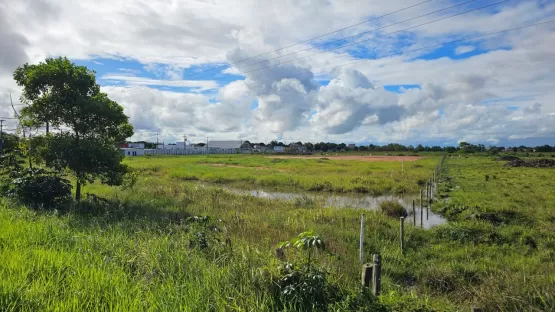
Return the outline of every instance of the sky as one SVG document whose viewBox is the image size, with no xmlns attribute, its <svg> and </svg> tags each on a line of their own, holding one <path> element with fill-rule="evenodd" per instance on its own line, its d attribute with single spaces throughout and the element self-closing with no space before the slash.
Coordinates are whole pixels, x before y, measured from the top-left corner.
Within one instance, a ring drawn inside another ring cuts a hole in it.
<svg viewBox="0 0 555 312">
<path fill-rule="evenodd" d="M 168 143 L 181 141 L 186 134 L 189 141 L 221 140 L 338 142 L 362 144 L 400 143 L 405 144 L 452 145 L 462 141 L 492 145 L 555 145 L 555 22 L 484 36 L 491 33 L 555 19 L 555 2 L 547 0 L 456 0 L 280 0 L 139 0 L 5 0 L 0 2 L 0 117 L 14 117 L 9 95 L 18 109 L 21 90 L 12 79 L 13 70 L 25 63 L 38 63 L 49 57 L 64 56 L 95 71 L 102 91 L 123 106 L 135 130 L 132 140 L 162 140 Z M 8 119 L 4 129 L 16 128 L 16 120 Z"/>
</svg>

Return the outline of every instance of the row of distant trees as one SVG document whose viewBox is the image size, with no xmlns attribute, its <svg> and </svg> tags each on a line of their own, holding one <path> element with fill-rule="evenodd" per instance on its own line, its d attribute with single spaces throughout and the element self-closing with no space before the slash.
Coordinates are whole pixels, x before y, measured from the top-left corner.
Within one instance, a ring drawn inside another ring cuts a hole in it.
<svg viewBox="0 0 555 312">
<path fill-rule="evenodd" d="M 487 152 L 485 151 L 500 152 L 505 151 L 505 147 L 491 146 L 487 147 L 482 144 L 473 144 L 466 142 L 460 142 L 458 146 L 425 146 L 419 143 L 417 146 L 394 143 L 390 143 L 385 145 L 377 145 L 373 144 L 365 145 L 358 145 L 351 147 L 345 143 L 319 142 L 321 143 L 299 142 L 301 141 L 288 144 L 276 141 L 272 141 L 268 144 L 262 143 L 253 143 L 264 146 L 289 146 L 293 144 L 304 146 L 307 150 L 312 152 L 345 151 L 376 151 L 399 152 L 445 152 L 449 153 L 462 152 L 466 152 L 470 153 L 477 152 Z M 520 145 L 522 146 L 509 147 L 508 150 L 515 152 L 555 152 L 555 146 L 545 145 L 533 147 L 529 147 Z"/>
<path fill-rule="evenodd" d="M 376 151 L 399 152 L 443 152 L 452 153 L 459 152 L 464 153 L 487 152 L 502 152 L 506 150 L 506 147 L 490 146 L 486 146 L 482 144 L 473 144 L 466 142 L 460 142 L 458 146 L 426 146 L 419 144 L 415 146 L 411 145 L 406 145 L 395 143 L 391 143 L 384 145 L 376 145 L 374 144 L 350 146 L 344 143 L 323 142 L 315 143 L 298 141 L 287 144 L 275 140 L 268 143 L 261 142 L 259 143 L 254 143 L 246 141 L 253 145 L 268 146 L 268 147 L 279 146 L 287 147 L 293 145 L 304 146 L 310 152 L 326 152 L 349 151 Z M 521 145 L 521 146 L 508 147 L 507 150 L 513 152 L 555 152 L 555 146 L 546 145 L 531 147 Z M 144 143 L 146 148 L 155 148 L 155 143 L 144 141 L 143 140 L 135 143 Z M 204 142 L 197 145 L 204 146 Z"/>
</svg>

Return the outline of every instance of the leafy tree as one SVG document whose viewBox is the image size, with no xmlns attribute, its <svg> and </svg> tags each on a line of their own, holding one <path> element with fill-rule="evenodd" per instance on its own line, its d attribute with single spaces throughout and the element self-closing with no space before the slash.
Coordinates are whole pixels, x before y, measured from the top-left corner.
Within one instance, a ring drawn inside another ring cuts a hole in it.
<svg viewBox="0 0 555 312">
<path fill-rule="evenodd" d="M 459 147 L 462 149 L 468 148 L 471 144 L 470 144 L 467 142 L 466 142 L 463 141 L 459 143 Z"/>
<path fill-rule="evenodd" d="M 90 71 L 86 67 L 73 64 L 66 58 L 47 58 L 45 62 L 34 65 L 25 64 L 14 71 L 14 80 L 24 89 L 20 100 L 27 105 L 21 110 L 22 119 L 31 124 L 37 125 L 47 123 L 57 128 L 67 128 L 71 130 L 55 134 L 49 133 L 45 136 L 43 144 L 37 148 L 37 152 L 50 167 L 59 170 L 70 170 L 76 178 L 76 201 L 81 199 L 81 185 L 99 178 L 104 183 L 111 185 L 121 185 L 127 167 L 120 163 L 123 157 L 114 145 L 133 135 L 133 129 L 119 104 L 109 99 L 105 93 L 100 92 L 100 86 L 96 83 L 94 71 Z"/>
<path fill-rule="evenodd" d="M 537 152 L 553 152 L 554 150 L 554 148 L 548 145 L 545 145 L 541 146 L 537 146 L 536 149 Z"/>
<path fill-rule="evenodd" d="M 3 132 L 2 135 L 2 142 L 0 142 L 1 145 L 2 143 L 2 152 L 4 153 L 8 153 L 17 148 L 19 143 L 19 138 L 17 135 Z"/>
<path fill-rule="evenodd" d="M 314 145 L 312 143 L 308 142 L 306 143 L 303 144 L 303 145 L 307 150 L 308 151 L 313 151 L 314 149 Z"/>
</svg>

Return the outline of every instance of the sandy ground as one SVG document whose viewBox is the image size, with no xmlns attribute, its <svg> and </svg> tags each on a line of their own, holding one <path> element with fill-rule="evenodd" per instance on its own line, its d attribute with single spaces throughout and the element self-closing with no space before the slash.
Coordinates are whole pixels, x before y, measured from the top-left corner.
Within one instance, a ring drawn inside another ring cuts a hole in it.
<svg viewBox="0 0 555 312">
<path fill-rule="evenodd" d="M 268 158 L 280 158 L 285 159 L 289 158 L 302 159 L 314 159 L 327 158 L 331 160 L 353 160 L 373 162 L 380 161 L 394 161 L 398 162 L 403 161 L 415 161 L 423 158 L 419 156 L 335 156 L 329 155 L 331 156 L 325 156 L 321 155 L 317 156 L 312 155 L 310 156 L 289 156 L 283 155 L 285 156 L 272 156 Z"/>
</svg>

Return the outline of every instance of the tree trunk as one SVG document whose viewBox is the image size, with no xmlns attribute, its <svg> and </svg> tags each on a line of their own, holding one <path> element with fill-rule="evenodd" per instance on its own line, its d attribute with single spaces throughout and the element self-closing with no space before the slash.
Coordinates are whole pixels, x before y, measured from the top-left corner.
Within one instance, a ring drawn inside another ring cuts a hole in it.
<svg viewBox="0 0 555 312">
<path fill-rule="evenodd" d="M 76 185 L 76 191 L 75 198 L 77 202 L 80 202 L 81 198 L 81 184 L 79 180 L 77 180 Z"/>
</svg>

